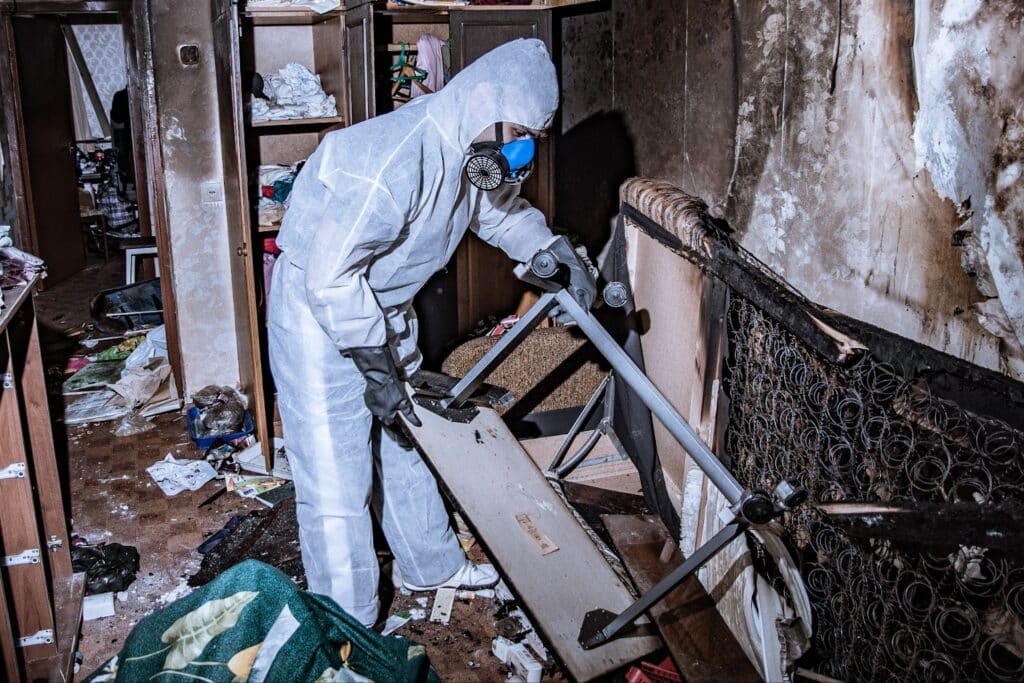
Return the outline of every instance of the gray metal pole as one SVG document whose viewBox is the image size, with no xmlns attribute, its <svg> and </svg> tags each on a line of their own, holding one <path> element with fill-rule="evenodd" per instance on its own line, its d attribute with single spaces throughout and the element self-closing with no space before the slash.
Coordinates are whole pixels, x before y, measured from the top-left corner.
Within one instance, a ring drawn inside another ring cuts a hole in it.
<svg viewBox="0 0 1024 683">
<path fill-rule="evenodd" d="M 664 425 L 672 435 L 684 448 L 730 503 L 734 505 L 741 500 L 744 490 L 736 479 L 679 414 L 665 397 L 641 371 L 598 321 L 587 311 L 582 308 L 567 290 L 561 289 L 555 295 L 555 299 L 562 309 L 569 313 L 592 343 L 609 362 L 622 380 L 634 390 L 640 399 Z"/>
<path fill-rule="evenodd" d="M 490 374 L 536 326 L 541 323 L 555 304 L 555 296 L 551 293 L 545 293 L 511 329 L 503 334 L 496 345 L 473 367 L 471 371 L 452 388 L 450 397 L 440 402 L 445 409 L 460 407 L 487 378 Z"/>
</svg>

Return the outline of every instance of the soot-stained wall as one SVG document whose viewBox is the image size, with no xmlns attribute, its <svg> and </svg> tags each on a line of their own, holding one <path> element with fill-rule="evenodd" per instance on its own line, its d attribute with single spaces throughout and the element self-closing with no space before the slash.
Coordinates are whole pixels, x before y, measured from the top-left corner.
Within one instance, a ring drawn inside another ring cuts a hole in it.
<svg viewBox="0 0 1024 683">
<path fill-rule="evenodd" d="M 888 0 L 768 0 L 759 3 L 706 0 L 615 0 L 612 4 L 612 99 L 605 116 L 619 116 L 637 173 L 665 179 L 705 200 L 733 224 L 743 245 L 818 302 L 952 354 L 1020 378 L 1024 377 L 1024 268 L 1021 263 L 1024 210 L 1024 92 L 1024 10 L 1015 0 L 918 0 L 915 4 Z"/>
</svg>

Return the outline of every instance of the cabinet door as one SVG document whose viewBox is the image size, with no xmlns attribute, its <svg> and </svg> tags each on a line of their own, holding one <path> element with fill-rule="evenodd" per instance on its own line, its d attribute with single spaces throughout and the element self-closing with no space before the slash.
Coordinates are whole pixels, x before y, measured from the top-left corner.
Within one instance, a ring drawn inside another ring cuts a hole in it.
<svg viewBox="0 0 1024 683">
<path fill-rule="evenodd" d="M 513 312 L 526 288 L 513 274 L 514 263 L 502 252 L 488 245 L 474 235 L 469 235 L 460 246 L 454 259 L 458 286 L 458 333 L 466 333 L 481 319 L 489 315 L 503 315 Z M 450 43 L 452 51 L 452 71 L 457 72 L 493 48 L 517 38 L 538 38 L 545 42 L 551 53 L 553 41 L 551 11 L 454 11 L 450 12 Z M 534 172 L 524 185 L 521 194 L 551 220 L 554 208 L 553 195 L 553 146 L 550 138 L 546 138 L 538 144 L 537 162 Z"/>
<path fill-rule="evenodd" d="M 213 21 L 219 106 L 222 161 L 224 168 L 224 197 L 230 232 L 231 265 L 239 365 L 239 383 L 250 397 L 257 435 L 262 445 L 265 457 L 272 457 L 272 440 L 268 423 L 268 406 L 271 398 L 265 395 L 263 363 L 260 341 L 261 331 L 257 307 L 257 283 L 255 274 L 253 238 L 251 225 L 244 139 L 243 96 L 241 77 L 239 41 L 239 24 L 236 6 L 229 0 L 215 0 Z"/>
<path fill-rule="evenodd" d="M 344 14 L 345 22 L 345 35 L 344 42 L 345 64 L 349 94 L 348 124 L 351 125 L 373 117 L 377 113 L 375 96 L 373 4 L 364 4 L 352 9 L 346 10 Z"/>
</svg>

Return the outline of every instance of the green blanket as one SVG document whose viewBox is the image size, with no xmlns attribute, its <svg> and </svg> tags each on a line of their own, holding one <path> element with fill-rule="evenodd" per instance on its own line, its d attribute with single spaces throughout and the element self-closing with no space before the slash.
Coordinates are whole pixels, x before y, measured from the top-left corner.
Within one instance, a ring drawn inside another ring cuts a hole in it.
<svg viewBox="0 0 1024 683">
<path fill-rule="evenodd" d="M 290 682 L 439 681 L 430 667 L 424 647 L 404 638 L 380 636 L 361 625 L 328 598 L 297 589 L 286 575 L 267 565 L 250 559 L 233 567 L 207 585 L 137 623 L 119 654 L 85 680 L 94 683 L 106 681 L 209 682 Z"/>
</svg>

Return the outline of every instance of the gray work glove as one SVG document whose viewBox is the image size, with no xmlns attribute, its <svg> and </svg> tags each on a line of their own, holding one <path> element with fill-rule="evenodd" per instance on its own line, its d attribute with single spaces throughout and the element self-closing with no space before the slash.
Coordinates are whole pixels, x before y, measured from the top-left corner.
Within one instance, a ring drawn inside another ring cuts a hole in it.
<svg viewBox="0 0 1024 683">
<path fill-rule="evenodd" d="M 365 402 L 372 415 L 379 420 L 384 428 L 395 434 L 396 438 L 403 439 L 402 426 L 398 417 L 400 412 L 409 422 L 418 427 L 422 424 L 413 409 L 412 403 L 407 395 L 392 356 L 389 346 L 385 344 L 378 347 L 361 347 L 348 349 L 342 353 L 350 357 L 363 376 L 366 382 L 364 397 Z"/>
<path fill-rule="evenodd" d="M 567 237 L 559 236 L 552 244 L 545 248 L 552 253 L 558 262 L 567 268 L 569 275 L 569 282 L 567 289 L 584 310 L 590 311 L 597 297 L 596 271 L 586 258 L 576 251 Z M 550 314 L 560 323 L 572 322 L 572 318 L 559 307 L 555 307 Z"/>
</svg>

